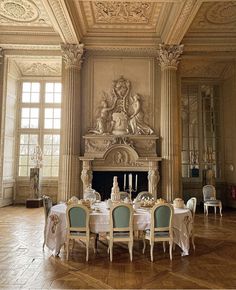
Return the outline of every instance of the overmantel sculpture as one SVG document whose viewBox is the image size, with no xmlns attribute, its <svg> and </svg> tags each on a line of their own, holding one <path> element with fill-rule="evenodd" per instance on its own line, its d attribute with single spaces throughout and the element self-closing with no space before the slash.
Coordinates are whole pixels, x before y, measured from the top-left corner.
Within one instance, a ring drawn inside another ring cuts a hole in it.
<svg viewBox="0 0 236 290">
<path fill-rule="evenodd" d="M 125 135 L 129 134 L 134 135 L 150 135 L 155 132 L 145 123 L 144 118 L 144 113 L 142 109 L 142 98 L 139 94 L 131 95 L 130 91 L 131 85 L 130 81 L 121 76 L 118 80 L 113 81 L 112 88 L 110 96 L 104 92 L 104 98 L 101 102 L 100 113 L 96 121 L 96 125 L 94 129 L 89 130 L 90 133 L 101 135 L 104 134 L 121 135 Z"/>
</svg>

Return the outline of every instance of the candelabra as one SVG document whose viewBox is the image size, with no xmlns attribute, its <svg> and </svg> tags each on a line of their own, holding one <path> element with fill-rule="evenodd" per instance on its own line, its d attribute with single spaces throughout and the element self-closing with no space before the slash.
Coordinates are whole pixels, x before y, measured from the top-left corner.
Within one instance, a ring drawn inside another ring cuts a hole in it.
<svg viewBox="0 0 236 290">
<path fill-rule="evenodd" d="M 137 192 L 137 187 L 138 177 L 136 173 L 135 180 L 135 187 L 133 187 L 133 177 L 131 173 L 128 176 L 129 180 L 128 178 L 129 184 L 127 189 L 126 184 L 126 174 L 124 174 L 124 191 L 128 191 L 129 192 L 130 200 L 132 200 L 132 192 Z"/>
</svg>

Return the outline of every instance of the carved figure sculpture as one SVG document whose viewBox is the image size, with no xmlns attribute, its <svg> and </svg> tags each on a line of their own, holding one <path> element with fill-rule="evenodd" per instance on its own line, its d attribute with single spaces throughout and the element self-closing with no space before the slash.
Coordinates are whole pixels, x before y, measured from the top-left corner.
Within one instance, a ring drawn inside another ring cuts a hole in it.
<svg viewBox="0 0 236 290">
<path fill-rule="evenodd" d="M 154 195 L 156 194 L 157 190 L 157 186 L 160 179 L 159 172 L 157 170 L 151 169 L 153 170 L 149 170 L 148 175 L 148 188 L 149 192 L 153 194 Z"/>
<path fill-rule="evenodd" d="M 89 131 L 95 133 L 100 134 L 109 133 L 111 130 L 113 126 L 110 115 L 110 112 L 114 109 L 116 104 L 117 98 L 118 97 L 114 96 L 115 100 L 112 106 L 108 108 L 108 104 L 106 100 L 103 100 L 101 104 L 102 105 L 100 113 L 100 116 L 98 117 L 95 130 L 91 130 Z"/>
<path fill-rule="evenodd" d="M 88 188 L 91 183 L 92 177 L 90 171 L 86 169 L 83 169 L 81 173 L 81 179 L 83 183 L 83 187 L 84 189 Z"/>
<path fill-rule="evenodd" d="M 153 134 L 153 130 L 146 124 L 145 123 L 143 119 L 144 119 L 144 114 L 141 107 L 141 103 L 140 98 L 138 94 L 137 94 L 133 96 L 132 108 L 133 110 L 132 116 L 131 114 L 129 122 L 131 132 L 129 133 L 134 134 L 142 134 L 146 135 Z"/>
<path fill-rule="evenodd" d="M 111 200 L 114 201 L 119 201 L 120 199 L 120 190 L 118 185 L 117 176 L 114 176 L 113 181 L 113 186 L 111 190 Z"/>
</svg>

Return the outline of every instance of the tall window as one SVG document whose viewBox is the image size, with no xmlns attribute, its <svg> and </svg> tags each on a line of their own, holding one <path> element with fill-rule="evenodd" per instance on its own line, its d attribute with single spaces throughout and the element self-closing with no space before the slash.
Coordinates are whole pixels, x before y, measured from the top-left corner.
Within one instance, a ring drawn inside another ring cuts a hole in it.
<svg viewBox="0 0 236 290">
<path fill-rule="evenodd" d="M 23 82 L 22 87 L 20 101 L 20 108 L 19 113 L 20 117 L 19 128 L 19 141 L 18 154 L 19 158 L 18 171 L 18 175 L 23 177 L 30 175 L 30 168 L 34 166 L 32 159 L 33 153 L 36 146 L 40 144 L 43 154 L 43 160 L 42 175 L 45 177 L 57 177 L 59 168 L 60 143 L 61 109 L 61 83 L 57 82 Z"/>
<path fill-rule="evenodd" d="M 215 152 L 219 152 L 219 106 L 219 89 L 218 85 L 206 84 L 184 84 L 182 87 L 181 110 L 182 122 L 182 178 L 203 178 L 204 176 L 203 172 L 210 168 L 214 170 L 216 177 L 220 176 L 219 167 L 218 165 L 220 160 Z"/>
</svg>

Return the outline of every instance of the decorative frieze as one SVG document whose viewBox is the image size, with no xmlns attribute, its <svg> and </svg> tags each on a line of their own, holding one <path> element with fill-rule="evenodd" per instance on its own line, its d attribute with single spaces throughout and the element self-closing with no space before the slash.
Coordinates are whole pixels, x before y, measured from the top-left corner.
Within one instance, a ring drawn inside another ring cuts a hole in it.
<svg viewBox="0 0 236 290">
<path fill-rule="evenodd" d="M 127 2 L 115 1 L 97 1 L 93 3 L 95 14 L 95 19 L 96 23 L 139 23 L 144 24 L 148 23 L 150 18 L 153 6 L 153 3 L 143 2 L 131 2 L 125 1 Z"/>
<path fill-rule="evenodd" d="M 81 69 L 82 61 L 83 60 L 82 58 L 84 51 L 84 44 L 62 44 L 61 46 L 63 53 L 63 59 L 65 63 L 65 66 L 66 68 L 73 67 L 80 69 Z"/>
<path fill-rule="evenodd" d="M 161 69 L 170 68 L 177 69 L 178 64 L 180 60 L 180 56 L 183 52 L 184 45 L 174 45 L 160 44 L 159 47 L 160 50 L 159 55 L 159 60 L 161 68 Z"/>
</svg>

